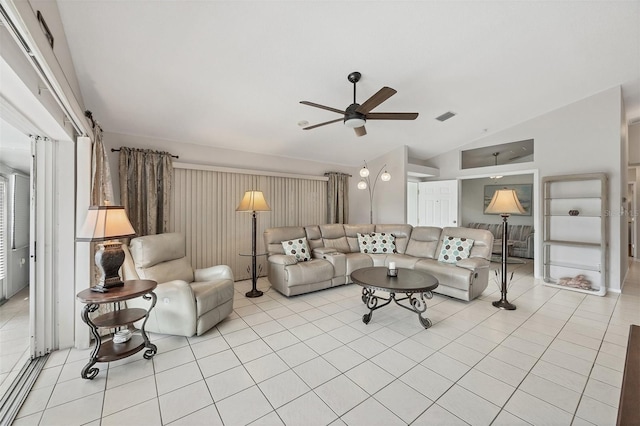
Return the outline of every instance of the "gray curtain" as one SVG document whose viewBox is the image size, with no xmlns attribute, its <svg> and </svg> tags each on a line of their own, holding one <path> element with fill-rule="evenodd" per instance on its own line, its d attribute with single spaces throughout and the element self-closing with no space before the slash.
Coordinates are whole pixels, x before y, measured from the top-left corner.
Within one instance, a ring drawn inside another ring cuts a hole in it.
<svg viewBox="0 0 640 426">
<path fill-rule="evenodd" d="M 169 228 L 171 189 L 173 170 L 171 154 L 166 152 L 120 147 L 119 166 L 121 201 L 132 225 L 138 236 L 157 234 L 167 232 Z"/>
<path fill-rule="evenodd" d="M 329 172 L 324 175 L 328 176 L 327 197 L 327 223 L 331 224 L 336 223 L 348 223 L 348 208 L 349 204 L 348 193 L 348 181 L 349 175 L 347 174 L 336 172 Z"/>
<path fill-rule="evenodd" d="M 93 128 L 93 136 L 91 174 L 92 178 L 91 195 L 91 205 L 96 206 L 114 204 L 114 199 L 110 168 L 106 150 L 103 143 L 103 131 L 98 122 L 91 117 Z M 100 304 L 97 314 L 104 314 L 113 311 L 113 304 Z M 91 282 L 96 283 L 99 281 L 101 273 L 97 265 L 92 261 L 93 280 Z M 91 251 L 94 255 L 98 249 L 98 243 L 93 242 L 91 245 Z M 110 329 L 99 329 L 100 335 L 106 335 L 110 334 Z"/>
<path fill-rule="evenodd" d="M 93 132 L 94 130 L 94 140 L 92 152 L 92 166 L 91 170 L 92 176 L 91 201 L 91 205 L 97 206 L 104 205 L 108 202 L 114 204 L 111 174 L 106 151 L 103 142 L 103 131 L 98 123 L 94 123 Z"/>
</svg>

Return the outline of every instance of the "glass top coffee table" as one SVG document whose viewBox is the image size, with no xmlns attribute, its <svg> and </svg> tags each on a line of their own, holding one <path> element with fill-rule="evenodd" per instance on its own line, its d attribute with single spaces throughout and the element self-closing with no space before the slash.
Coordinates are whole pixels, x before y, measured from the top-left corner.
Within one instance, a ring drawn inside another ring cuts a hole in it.
<svg viewBox="0 0 640 426">
<path fill-rule="evenodd" d="M 363 315 L 362 321 L 366 324 L 370 322 L 373 311 L 387 305 L 393 301 L 398 305 L 417 314 L 421 325 L 425 328 L 429 328 L 432 324 L 430 320 L 422 316 L 427 308 L 426 299 L 430 299 L 434 296 L 432 292 L 438 285 L 438 281 L 434 276 L 422 271 L 400 268 L 396 277 L 387 276 L 387 267 L 368 267 L 353 271 L 350 276 L 353 282 L 363 287 L 362 294 L 362 300 L 369 309 L 369 313 Z M 377 291 L 387 292 L 389 297 L 374 294 Z M 404 293 L 405 297 L 397 298 L 396 293 Z M 379 306 L 378 301 L 384 301 Z M 405 300 L 409 304 L 402 304 Z"/>
</svg>

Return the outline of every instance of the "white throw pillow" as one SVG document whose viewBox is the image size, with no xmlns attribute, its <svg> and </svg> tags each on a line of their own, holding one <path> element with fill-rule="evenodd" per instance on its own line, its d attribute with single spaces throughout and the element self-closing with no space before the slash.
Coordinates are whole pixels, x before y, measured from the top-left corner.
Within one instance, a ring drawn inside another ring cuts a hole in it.
<svg viewBox="0 0 640 426">
<path fill-rule="evenodd" d="M 307 261 L 311 259 L 311 257 L 306 237 L 297 239 L 285 241 L 281 242 L 286 255 L 290 255 L 295 256 L 297 261 Z"/>
<path fill-rule="evenodd" d="M 442 248 L 439 254 L 438 261 L 446 263 L 455 263 L 461 260 L 469 257 L 470 251 L 475 240 L 467 238 L 452 237 L 444 235 Z"/>
</svg>

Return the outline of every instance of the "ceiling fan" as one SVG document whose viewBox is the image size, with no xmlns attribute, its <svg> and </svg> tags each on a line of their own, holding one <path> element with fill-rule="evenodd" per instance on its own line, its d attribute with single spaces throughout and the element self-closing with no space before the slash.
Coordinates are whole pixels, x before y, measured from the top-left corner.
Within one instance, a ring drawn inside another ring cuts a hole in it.
<svg viewBox="0 0 640 426">
<path fill-rule="evenodd" d="M 362 104 L 356 103 L 356 83 L 361 79 L 361 72 L 353 72 L 348 75 L 348 79 L 353 85 L 353 103 L 344 110 L 334 108 L 307 101 L 301 101 L 300 103 L 306 105 L 342 114 L 342 118 L 337 119 L 306 127 L 302 130 L 308 130 L 336 122 L 343 121 L 346 126 L 354 129 L 357 136 L 363 136 L 367 134 L 366 130 L 364 126 L 367 120 L 413 120 L 418 117 L 418 113 L 370 112 L 375 108 L 395 94 L 396 90 L 385 86 L 367 100 Z"/>
</svg>

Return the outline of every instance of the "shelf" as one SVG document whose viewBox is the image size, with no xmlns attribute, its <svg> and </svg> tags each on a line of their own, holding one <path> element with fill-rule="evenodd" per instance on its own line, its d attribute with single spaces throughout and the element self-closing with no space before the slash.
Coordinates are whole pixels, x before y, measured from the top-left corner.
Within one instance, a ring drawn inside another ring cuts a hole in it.
<svg viewBox="0 0 640 426">
<path fill-rule="evenodd" d="M 92 320 L 96 326 L 104 328 L 113 328 L 131 324 L 142 319 L 146 316 L 146 310 L 139 308 L 126 308 L 128 309 L 123 309 L 106 313 L 99 316 Z"/>
<path fill-rule="evenodd" d="M 140 336 L 134 334 L 128 342 L 120 343 L 114 343 L 110 338 L 102 342 L 96 358 L 97 362 L 109 362 L 125 358 L 138 352 L 145 347 L 144 339 Z"/>
<path fill-rule="evenodd" d="M 549 197 L 545 197 L 544 200 L 599 200 L 602 198 L 598 196 L 575 196 L 567 197 L 569 196 L 564 196 L 556 197 L 553 196 Z"/>
<path fill-rule="evenodd" d="M 601 269 L 599 265 L 594 266 L 592 265 L 576 264 L 568 262 L 563 262 L 551 261 L 549 262 L 544 262 L 545 267 L 546 266 L 559 267 L 579 270 L 590 271 L 601 272 Z"/>
<path fill-rule="evenodd" d="M 575 241 L 557 240 L 545 240 L 542 245 L 558 245 L 572 247 L 595 248 L 601 248 L 601 243 L 581 242 Z"/>
<path fill-rule="evenodd" d="M 588 290 L 560 285 L 555 282 L 553 282 L 557 280 L 550 279 L 553 281 L 548 281 L 549 279 L 544 279 L 543 282 L 545 286 L 566 290 L 570 290 L 582 293 L 602 296 L 606 294 L 606 288 L 602 287 L 597 289 Z"/>
<path fill-rule="evenodd" d="M 607 177 L 605 173 L 591 173 L 543 177 L 543 274 L 545 284 L 558 288 L 602 296 L 606 294 L 608 267 L 608 219 L 604 214 L 608 206 Z M 558 280 L 551 277 L 551 273 L 572 275 L 577 273 L 588 277 L 592 287 L 599 287 L 595 290 L 585 290 L 557 284 Z M 574 217 L 568 213 L 572 210 L 580 213 Z"/>
<path fill-rule="evenodd" d="M 561 217 L 582 218 L 602 218 L 602 215 L 594 215 L 582 214 L 574 216 L 570 215 L 567 213 L 560 214 L 556 214 L 552 213 L 553 214 L 544 214 L 545 217 Z"/>
</svg>

